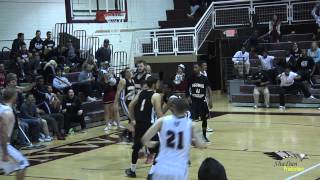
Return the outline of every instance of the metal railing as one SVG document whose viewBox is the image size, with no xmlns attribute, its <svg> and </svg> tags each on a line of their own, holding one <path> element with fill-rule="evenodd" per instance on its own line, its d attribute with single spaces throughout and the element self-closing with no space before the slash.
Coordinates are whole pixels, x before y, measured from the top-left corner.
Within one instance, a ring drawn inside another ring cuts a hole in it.
<svg viewBox="0 0 320 180">
<path fill-rule="evenodd" d="M 245 1 L 241 0 L 235 0 L 233 1 L 226 1 L 212 2 L 211 4 L 198 22 L 194 27 L 148 30 L 135 32 L 135 43 L 136 49 L 135 56 L 152 55 L 161 55 L 165 54 L 170 55 L 176 55 L 190 53 L 196 54 L 203 44 L 210 33 L 211 30 L 215 28 L 234 27 L 248 26 L 253 25 L 254 18 L 256 18 L 258 24 L 268 24 L 275 13 L 284 24 L 290 24 L 303 22 L 314 21 L 311 12 L 315 5 L 316 1 L 314 0 L 307 1 L 303 0 L 277 0 L 273 1 L 261 0 L 249 0 Z"/>
</svg>

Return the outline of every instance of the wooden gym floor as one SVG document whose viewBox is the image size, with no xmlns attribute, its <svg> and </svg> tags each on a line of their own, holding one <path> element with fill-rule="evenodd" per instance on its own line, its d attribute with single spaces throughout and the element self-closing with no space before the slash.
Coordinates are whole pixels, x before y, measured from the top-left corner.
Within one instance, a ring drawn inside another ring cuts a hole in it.
<svg viewBox="0 0 320 180">
<path fill-rule="evenodd" d="M 313 180 L 320 179 L 320 166 L 316 166 L 320 163 L 320 143 L 319 139 L 320 135 L 320 127 L 319 110 L 315 109 L 289 109 L 285 112 L 280 112 L 276 109 L 262 109 L 254 110 L 251 108 L 238 108 L 228 105 L 227 97 L 216 92 L 214 97 L 215 103 L 213 110 L 213 117 L 208 122 L 209 127 L 213 128 L 214 132 L 208 136 L 212 142 L 208 145 L 207 149 L 192 149 L 191 156 L 190 179 L 197 180 L 197 172 L 202 160 L 208 157 L 213 157 L 220 161 L 226 169 L 229 180 L 281 180 L 302 172 L 296 179 L 307 180 Z M 48 144 L 45 149 L 29 151 L 23 151 L 33 165 L 28 168 L 26 180 L 123 180 L 130 179 L 125 177 L 124 170 L 129 167 L 131 155 L 131 145 L 125 143 L 119 142 L 119 137 L 120 133 L 115 131 L 107 135 L 103 131 L 104 127 L 100 126 L 88 130 L 86 134 L 76 134 L 71 136 L 65 141 L 57 141 Z M 307 154 L 310 159 L 289 158 L 279 161 L 268 156 L 263 152 L 272 152 L 281 150 Z M 137 175 L 136 179 L 141 180 L 145 179 L 150 166 L 144 164 L 144 159 L 140 159 L 138 163 Z M 290 172 L 286 171 L 284 166 L 279 166 L 279 162 L 293 167 Z M 15 176 L 0 176 L 0 180 L 13 180 Z"/>
</svg>

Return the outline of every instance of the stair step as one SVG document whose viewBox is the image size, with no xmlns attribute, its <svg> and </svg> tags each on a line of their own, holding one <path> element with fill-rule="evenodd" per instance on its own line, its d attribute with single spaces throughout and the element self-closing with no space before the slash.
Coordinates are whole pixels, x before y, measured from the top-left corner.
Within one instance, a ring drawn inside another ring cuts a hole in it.
<svg viewBox="0 0 320 180">
<path fill-rule="evenodd" d="M 174 9 L 189 9 L 190 8 L 190 4 L 188 0 L 174 0 Z"/>
<path fill-rule="evenodd" d="M 281 37 L 282 41 L 288 41 L 286 42 L 290 41 L 292 42 L 305 41 L 311 41 L 313 40 L 313 36 L 315 36 L 311 33 L 306 33 L 308 34 L 290 34 L 284 35 Z"/>
<path fill-rule="evenodd" d="M 159 21 L 159 25 L 162 29 L 169 28 L 176 28 L 189 27 L 193 27 L 197 22 L 196 20 L 190 19 L 184 19 L 182 20 L 177 20 L 163 21 Z"/>
<path fill-rule="evenodd" d="M 176 9 L 174 10 L 168 10 L 166 11 L 167 19 L 168 20 L 177 20 L 185 19 L 189 18 L 187 16 L 188 13 L 190 13 L 190 10 L 186 9 Z"/>
</svg>

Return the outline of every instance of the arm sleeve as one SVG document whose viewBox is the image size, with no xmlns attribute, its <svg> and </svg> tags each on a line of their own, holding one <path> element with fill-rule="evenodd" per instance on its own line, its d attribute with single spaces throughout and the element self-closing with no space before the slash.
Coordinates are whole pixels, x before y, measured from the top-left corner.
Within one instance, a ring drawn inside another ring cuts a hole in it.
<svg viewBox="0 0 320 180">
<path fill-rule="evenodd" d="M 239 61 L 238 57 L 239 59 L 239 52 L 236 52 L 233 57 L 232 60 L 234 63 Z"/>
</svg>

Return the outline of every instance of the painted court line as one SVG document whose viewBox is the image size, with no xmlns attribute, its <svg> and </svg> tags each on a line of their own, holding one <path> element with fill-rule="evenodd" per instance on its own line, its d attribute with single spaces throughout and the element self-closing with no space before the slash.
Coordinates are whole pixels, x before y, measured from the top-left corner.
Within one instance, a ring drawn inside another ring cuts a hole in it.
<svg viewBox="0 0 320 180">
<path fill-rule="evenodd" d="M 316 167 L 320 166 L 320 163 L 319 163 L 311 167 L 309 167 L 309 168 L 294 175 L 287 178 L 285 179 L 287 180 L 291 180 L 297 177 L 310 171 L 313 169 L 318 168 Z"/>
</svg>

